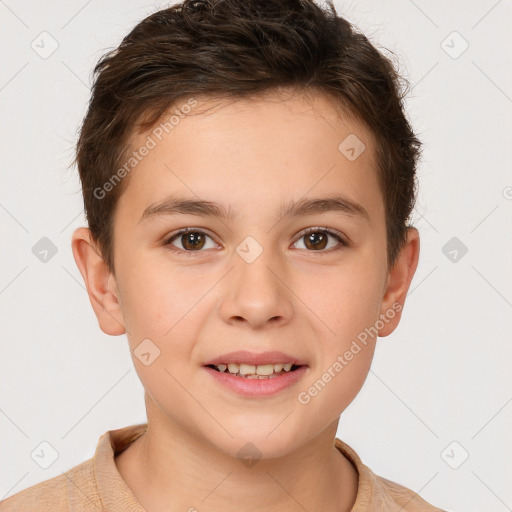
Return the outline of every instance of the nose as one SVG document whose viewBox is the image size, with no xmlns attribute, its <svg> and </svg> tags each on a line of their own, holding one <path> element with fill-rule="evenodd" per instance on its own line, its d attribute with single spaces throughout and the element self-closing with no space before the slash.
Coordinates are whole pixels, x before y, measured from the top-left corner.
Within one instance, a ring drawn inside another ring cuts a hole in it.
<svg viewBox="0 0 512 512">
<path fill-rule="evenodd" d="M 293 314 L 293 293 L 289 285 L 290 278 L 284 267 L 266 249 L 255 261 L 247 262 L 237 254 L 234 255 L 234 267 L 223 284 L 222 302 L 220 309 L 220 313 L 224 321 L 229 324 L 246 323 L 254 328 L 262 328 L 268 323 L 281 326 L 290 322 Z"/>
</svg>

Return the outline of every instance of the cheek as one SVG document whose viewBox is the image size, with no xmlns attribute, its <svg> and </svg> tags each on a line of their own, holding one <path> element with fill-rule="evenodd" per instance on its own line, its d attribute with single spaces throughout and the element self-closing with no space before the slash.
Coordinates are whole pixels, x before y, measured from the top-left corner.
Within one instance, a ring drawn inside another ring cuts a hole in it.
<svg viewBox="0 0 512 512">
<path fill-rule="evenodd" d="M 122 290 L 122 306 L 133 363 L 143 385 L 150 394 L 163 394 L 159 399 L 164 399 L 167 394 L 178 398 L 184 391 L 177 382 L 185 382 L 188 377 L 188 364 L 192 360 L 194 345 L 191 341 L 197 339 L 205 315 L 208 302 L 201 299 L 211 287 L 211 283 L 202 280 L 162 265 L 149 265 L 144 269 L 131 266 L 131 272 L 126 272 Z"/>
<path fill-rule="evenodd" d="M 211 285 L 196 276 L 190 275 L 182 271 L 178 271 L 170 265 L 154 264 L 148 264 L 144 266 L 131 265 L 124 273 L 122 292 L 122 309 L 126 324 L 132 336 L 136 338 L 145 337 L 153 337 L 157 339 L 166 339 L 172 336 L 177 327 L 183 327 L 183 320 L 194 314 L 194 310 L 201 298 Z"/>
<path fill-rule="evenodd" d="M 341 320 L 337 325 L 338 330 L 334 342 L 328 342 L 325 338 L 322 351 L 318 351 L 317 363 L 311 369 L 311 373 L 297 396 L 298 406 L 304 409 L 304 413 L 324 424 L 335 420 L 348 406 L 357 395 L 364 383 L 369 372 L 375 349 L 376 337 L 370 330 L 360 329 L 360 323 L 349 318 L 350 312 L 346 311 L 342 316 L 348 319 L 343 326 Z"/>
<path fill-rule="evenodd" d="M 317 287 L 309 286 L 308 305 L 321 322 L 314 322 L 319 326 L 318 341 L 321 345 L 316 355 L 316 364 L 312 369 L 310 377 L 301 390 L 304 394 L 298 400 L 301 406 L 310 407 L 314 416 L 325 417 L 331 415 L 330 419 L 334 420 L 352 401 L 363 385 L 369 371 L 375 348 L 376 338 L 375 324 L 379 318 L 381 279 L 380 273 L 369 265 L 365 265 L 363 259 L 356 264 L 350 266 L 350 272 L 341 270 L 337 274 L 332 272 L 320 280 L 316 279 Z"/>
<path fill-rule="evenodd" d="M 132 272 L 123 290 L 123 313 L 129 332 L 127 333 L 134 367 L 144 388 L 157 403 L 164 403 L 173 396 L 173 403 L 186 402 L 187 396 L 180 384 L 186 382 L 189 369 L 185 364 L 191 360 L 193 345 L 190 341 L 195 338 L 197 329 L 200 323 L 194 320 L 200 310 L 198 299 L 205 293 L 197 282 L 187 286 L 175 274 L 167 276 L 156 267 L 141 272 Z"/>
<path fill-rule="evenodd" d="M 364 329 L 374 324 L 378 318 L 381 301 L 382 275 L 376 270 L 362 261 L 352 265 L 340 266 L 339 271 L 330 270 L 323 275 L 316 275 L 305 279 L 303 274 L 300 281 L 295 284 L 296 289 L 300 289 L 299 295 L 306 298 L 305 302 L 314 315 L 321 320 L 322 338 L 327 341 L 329 345 L 339 348 Z"/>
<path fill-rule="evenodd" d="M 309 382 L 309 386 L 302 389 L 298 397 L 299 407 L 303 408 L 303 413 L 312 418 L 317 418 L 319 423 L 326 425 L 337 419 L 356 397 L 364 383 L 368 374 L 374 351 L 374 342 L 368 342 L 365 346 L 361 345 L 359 352 L 352 355 L 350 362 L 342 355 L 339 360 L 335 359 L 328 365 L 321 369 Z"/>
</svg>

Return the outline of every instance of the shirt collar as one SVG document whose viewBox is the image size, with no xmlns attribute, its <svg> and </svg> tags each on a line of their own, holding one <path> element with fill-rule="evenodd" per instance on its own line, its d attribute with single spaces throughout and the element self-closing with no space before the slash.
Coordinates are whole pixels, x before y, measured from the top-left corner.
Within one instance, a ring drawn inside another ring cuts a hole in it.
<svg viewBox="0 0 512 512">
<path fill-rule="evenodd" d="M 93 462 L 94 472 L 97 486 L 101 501 L 105 512 L 117 510 L 122 510 L 128 512 L 145 512 L 145 509 L 140 505 L 128 486 L 121 476 L 115 463 L 114 457 L 126 448 L 139 437 L 145 433 L 147 429 L 147 423 L 130 426 L 108 431 L 102 435 L 98 443 Z"/>
<path fill-rule="evenodd" d="M 121 510 L 128 512 L 146 512 L 140 504 L 118 472 L 114 457 L 125 449 L 139 437 L 147 431 L 147 423 L 142 423 L 108 431 L 100 437 L 93 460 L 94 473 L 99 494 L 105 512 Z M 389 505 L 386 492 L 379 492 L 381 485 L 372 471 L 364 465 L 355 451 L 348 445 L 336 437 L 334 446 L 352 463 L 358 474 L 358 487 L 356 501 L 351 512 L 365 512 L 374 509 L 376 503 L 381 502 Z"/>
</svg>

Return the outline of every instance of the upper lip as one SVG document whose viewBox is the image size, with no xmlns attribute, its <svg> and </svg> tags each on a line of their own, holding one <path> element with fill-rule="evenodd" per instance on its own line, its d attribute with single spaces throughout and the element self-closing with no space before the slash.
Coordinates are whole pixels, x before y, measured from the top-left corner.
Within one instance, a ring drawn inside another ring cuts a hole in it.
<svg viewBox="0 0 512 512">
<path fill-rule="evenodd" d="M 244 350 L 240 350 L 221 355 L 205 362 L 202 366 L 235 363 L 242 363 L 255 365 L 259 365 L 279 363 L 291 363 L 297 365 L 307 365 L 304 361 L 294 356 L 278 351 L 270 351 L 257 353 Z"/>
</svg>

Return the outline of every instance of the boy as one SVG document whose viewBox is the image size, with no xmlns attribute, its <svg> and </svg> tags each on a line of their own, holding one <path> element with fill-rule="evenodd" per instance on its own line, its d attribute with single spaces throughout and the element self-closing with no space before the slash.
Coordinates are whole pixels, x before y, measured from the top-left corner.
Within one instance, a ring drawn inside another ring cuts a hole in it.
<svg viewBox="0 0 512 512">
<path fill-rule="evenodd" d="M 0 511 L 213 511 L 241 509 L 248 511 L 438 511 L 409 489 L 374 474 L 348 445 L 335 437 L 340 415 L 360 390 L 369 371 L 377 336 L 388 336 L 396 328 L 419 257 L 419 234 L 407 221 L 415 202 L 415 172 L 420 146 L 404 115 L 396 74 L 391 64 L 329 4 L 329 10 L 309 0 L 235 0 L 187 1 L 151 15 L 136 26 L 116 50 L 104 56 L 98 64 L 91 102 L 80 133 L 76 156 L 89 228 L 79 228 L 73 234 L 72 249 L 101 329 L 109 335 L 127 334 L 134 366 L 144 387 L 148 423 L 109 431 L 101 437 L 94 457 L 59 476 L 28 488 L 0 503 Z"/>
</svg>

